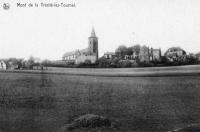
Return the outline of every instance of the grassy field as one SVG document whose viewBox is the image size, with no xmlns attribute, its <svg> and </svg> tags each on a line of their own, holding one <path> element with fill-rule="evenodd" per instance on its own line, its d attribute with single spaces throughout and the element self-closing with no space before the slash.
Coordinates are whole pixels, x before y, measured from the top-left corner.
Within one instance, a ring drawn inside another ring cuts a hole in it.
<svg viewBox="0 0 200 132">
<path fill-rule="evenodd" d="M 63 126 L 71 121 L 78 116 L 88 113 L 91 113 L 105 116 L 113 120 L 117 121 L 122 131 L 164 132 L 190 124 L 195 123 L 200 123 L 200 78 L 197 74 L 193 75 L 194 71 L 199 72 L 199 66 L 191 66 L 190 68 L 186 67 L 175 67 L 174 71 L 178 70 L 183 73 L 192 71 L 189 76 L 166 76 L 142 77 L 138 76 L 134 77 L 100 76 L 86 76 L 66 74 L 54 74 L 28 72 L 0 72 L 0 132 L 56 132 Z M 173 72 L 173 70 L 165 70 L 168 68 L 146 69 L 138 68 L 138 72 L 166 71 Z M 101 73 L 112 72 L 101 68 Z M 134 69 L 124 69 L 124 73 L 130 72 Z M 75 71 L 84 72 L 84 69 L 72 69 Z M 63 71 L 65 69 L 58 69 L 54 72 L 61 73 L 59 70 Z M 92 73 L 91 69 L 85 69 L 88 74 L 88 70 Z M 123 73 L 123 69 L 115 69 L 118 70 Z M 69 69 L 66 69 L 65 73 L 68 73 Z M 54 70 L 51 68 L 50 73 Z"/>
<path fill-rule="evenodd" d="M 77 75 L 96 76 L 101 76 L 120 77 L 139 77 L 162 76 L 181 76 L 200 75 L 200 65 L 189 65 L 185 66 L 180 66 L 162 67 L 155 67 L 137 68 L 64 68 L 50 67 L 46 68 L 49 70 L 42 70 L 44 71 L 36 70 L 17 70 L 13 72 L 18 72 L 23 73 L 21 72 L 28 73 L 39 73 L 58 74 Z M 8 72 L 10 71 L 5 71 Z"/>
</svg>

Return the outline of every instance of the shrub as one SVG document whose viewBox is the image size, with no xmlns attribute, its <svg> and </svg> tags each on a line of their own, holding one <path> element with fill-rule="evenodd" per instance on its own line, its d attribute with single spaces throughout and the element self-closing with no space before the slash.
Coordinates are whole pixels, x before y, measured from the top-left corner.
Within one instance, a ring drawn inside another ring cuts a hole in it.
<svg viewBox="0 0 200 132">
<path fill-rule="evenodd" d="M 107 58 L 103 57 L 99 59 L 98 62 L 98 66 L 102 68 L 105 68 L 110 67 L 111 63 L 111 60 L 109 59 L 105 59 Z"/>
<path fill-rule="evenodd" d="M 91 60 L 87 59 L 84 61 L 85 66 L 86 65 L 88 65 L 92 64 Z"/>
<path fill-rule="evenodd" d="M 132 63 L 128 60 L 121 60 L 119 61 L 120 67 L 125 68 L 131 67 Z"/>
</svg>

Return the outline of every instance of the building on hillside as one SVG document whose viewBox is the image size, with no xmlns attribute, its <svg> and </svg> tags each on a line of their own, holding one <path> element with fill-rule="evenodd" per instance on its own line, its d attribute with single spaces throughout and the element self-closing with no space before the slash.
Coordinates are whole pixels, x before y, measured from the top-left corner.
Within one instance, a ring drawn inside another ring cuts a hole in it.
<svg viewBox="0 0 200 132">
<path fill-rule="evenodd" d="M 105 58 L 108 59 L 112 59 L 116 56 L 115 52 L 105 52 L 104 55 Z"/>
<path fill-rule="evenodd" d="M 93 27 L 91 34 L 91 35 L 88 39 L 88 48 L 81 50 L 77 50 L 72 52 L 68 52 L 63 55 L 62 60 L 68 62 L 66 63 L 71 63 L 78 64 L 83 63 L 87 60 L 90 60 L 92 64 L 96 63 L 96 62 L 98 59 L 98 37 L 96 36 L 94 28 Z"/>
<path fill-rule="evenodd" d="M 125 55 L 124 58 L 126 60 L 136 60 L 136 55 L 135 57 L 133 53 L 132 55 Z"/>
<path fill-rule="evenodd" d="M 0 61 L 0 70 L 7 70 L 7 65 L 5 61 L 1 60 Z"/>
<path fill-rule="evenodd" d="M 150 53 L 150 60 L 153 61 L 159 61 L 160 63 L 161 59 L 161 49 L 155 49 L 151 48 Z"/>
<path fill-rule="evenodd" d="M 140 62 L 144 62 L 149 63 L 150 61 L 150 52 L 149 47 L 145 46 L 141 46 L 140 48 L 139 57 Z"/>
<path fill-rule="evenodd" d="M 133 58 L 136 59 L 134 60 L 139 59 L 139 53 L 135 52 L 133 52 Z"/>
<path fill-rule="evenodd" d="M 140 46 L 139 50 L 137 52 L 135 51 L 134 50 L 132 55 L 124 55 L 124 60 L 132 60 L 137 61 L 144 62 L 148 63 L 152 61 L 161 61 L 161 49 L 156 49 L 150 48 L 144 45 L 145 46 Z"/>
<path fill-rule="evenodd" d="M 177 57 L 182 57 L 186 55 L 186 52 L 182 49 L 179 47 L 174 47 L 170 48 L 166 51 L 164 55 L 168 60 L 172 62 L 177 60 L 179 58 Z"/>
</svg>

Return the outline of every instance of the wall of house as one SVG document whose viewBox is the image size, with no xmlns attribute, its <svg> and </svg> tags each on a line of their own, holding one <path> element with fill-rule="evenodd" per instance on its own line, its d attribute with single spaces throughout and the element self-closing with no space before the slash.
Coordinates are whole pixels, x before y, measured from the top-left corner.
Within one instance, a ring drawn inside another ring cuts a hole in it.
<svg viewBox="0 0 200 132">
<path fill-rule="evenodd" d="M 0 62 L 0 70 L 6 70 L 7 68 L 6 64 L 4 62 Z"/>
<path fill-rule="evenodd" d="M 73 55 L 66 56 L 62 59 L 67 60 L 75 60 L 77 56 L 75 54 Z"/>
<path fill-rule="evenodd" d="M 139 58 L 141 62 L 147 62 L 147 64 L 150 60 L 149 48 L 147 47 L 141 47 L 140 49 Z"/>
<path fill-rule="evenodd" d="M 97 59 L 95 55 L 89 56 L 83 55 L 81 55 L 77 57 L 75 61 L 76 64 L 84 63 L 86 59 L 87 60 L 90 60 L 92 64 L 96 63 Z"/>
<path fill-rule="evenodd" d="M 160 61 L 161 59 L 161 55 L 160 50 L 153 50 L 153 60 L 155 60 Z"/>
<path fill-rule="evenodd" d="M 104 57 L 108 59 L 113 59 L 115 56 L 115 54 L 113 53 L 104 53 Z"/>
<path fill-rule="evenodd" d="M 182 56 L 183 55 L 183 51 L 177 51 L 177 56 Z"/>
</svg>

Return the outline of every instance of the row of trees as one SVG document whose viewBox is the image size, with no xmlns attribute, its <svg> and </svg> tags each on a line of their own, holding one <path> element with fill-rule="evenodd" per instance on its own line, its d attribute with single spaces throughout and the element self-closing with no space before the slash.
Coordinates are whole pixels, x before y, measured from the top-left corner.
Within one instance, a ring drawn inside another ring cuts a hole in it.
<svg viewBox="0 0 200 132">
<path fill-rule="evenodd" d="M 198 64 L 200 63 L 200 53 L 196 54 L 185 54 L 181 56 L 178 56 L 172 61 L 169 60 L 166 55 L 162 56 L 161 57 L 161 61 L 151 61 L 147 63 L 148 62 L 141 62 L 138 58 L 134 60 L 125 60 L 124 57 L 126 55 L 130 55 L 128 56 L 135 54 L 135 55 L 139 55 L 141 46 L 139 44 L 129 47 L 124 46 L 126 45 L 120 45 L 115 51 L 115 57 L 108 59 L 103 56 L 104 57 L 99 58 L 96 64 L 92 64 L 90 60 L 86 60 L 82 63 L 75 66 L 73 62 L 68 62 L 67 64 L 63 61 L 56 61 L 44 60 L 42 61 L 38 58 L 32 56 L 27 60 L 14 58 L 4 59 L 7 64 L 11 66 L 11 65 L 15 66 L 15 69 L 33 69 L 34 66 L 38 67 L 42 67 L 41 70 L 44 67 L 50 66 L 57 67 L 84 67 L 107 68 L 111 67 L 112 68 L 120 68 L 137 67 L 156 66 L 162 66 L 179 65 Z"/>
<path fill-rule="evenodd" d="M 128 60 L 122 60 L 116 57 L 117 58 L 111 59 L 107 59 L 103 57 L 101 57 L 98 61 L 98 67 L 103 68 L 120 68 L 137 67 L 145 67 L 162 66 L 174 66 L 185 65 L 200 64 L 200 63 L 197 58 L 192 55 L 188 55 L 184 57 L 177 57 L 177 60 L 172 62 L 170 61 L 164 56 L 160 57 L 163 59 L 160 62 L 156 61 L 147 62 L 143 62 Z"/>
<path fill-rule="evenodd" d="M 172 59 L 173 61 L 169 60 L 170 56 L 168 56 L 166 55 L 168 51 L 167 50 L 164 56 L 161 56 L 161 60 L 159 61 L 153 60 L 149 62 L 140 62 L 139 58 L 135 58 L 134 61 L 130 60 L 124 60 L 124 56 L 127 55 L 129 56 L 134 54 L 138 56 L 139 55 L 141 46 L 138 44 L 130 47 L 126 47 L 125 45 L 120 45 L 115 51 L 116 57 L 114 58 L 107 59 L 103 57 L 100 58 L 98 62 L 98 66 L 101 67 L 135 67 L 154 66 L 170 66 L 175 65 L 173 66 L 180 65 L 184 65 L 199 64 L 200 62 L 200 53 L 198 54 L 189 54 L 187 55 L 185 51 L 178 47 L 170 48 L 170 50 L 175 49 L 173 50 L 179 49 L 177 50 L 182 50 L 184 54 L 180 56 L 174 56 L 176 57 Z"/>
<path fill-rule="evenodd" d="M 116 57 L 112 59 L 106 59 L 105 57 L 101 57 L 98 61 L 98 67 L 103 68 L 110 68 L 108 67 L 113 68 L 124 68 L 133 67 L 137 67 L 138 65 L 138 64 L 132 61 L 128 60 L 121 60 L 120 58 Z"/>
<path fill-rule="evenodd" d="M 8 69 L 10 68 L 11 69 L 33 69 L 33 66 L 41 66 L 43 62 L 40 61 L 40 59 L 32 56 L 30 56 L 28 60 L 23 59 L 19 58 L 12 58 L 4 59 L 4 60 L 7 65 Z"/>
<path fill-rule="evenodd" d="M 27 60 L 12 58 L 8 59 L 8 61 L 12 61 L 14 63 L 18 66 L 17 69 L 33 69 L 34 66 L 38 67 L 42 67 L 41 69 L 43 69 L 43 67 L 48 67 L 48 66 L 55 67 L 64 67 L 77 68 L 81 67 L 82 68 L 126 68 L 143 67 L 162 66 L 167 66 L 178 65 L 197 64 L 200 62 L 192 55 L 187 55 L 187 57 L 178 57 L 177 61 L 173 62 L 169 62 L 166 58 L 167 57 L 162 57 L 162 62 L 148 62 L 150 63 L 142 62 L 138 62 L 130 60 L 123 60 L 117 57 L 116 57 L 112 59 L 108 59 L 104 57 L 99 58 L 98 62 L 96 64 L 92 64 L 90 60 L 87 60 L 83 63 L 77 65 L 69 64 L 64 63 L 66 62 L 57 61 L 43 60 L 45 61 L 38 62 L 33 58 L 31 58 Z"/>
</svg>

